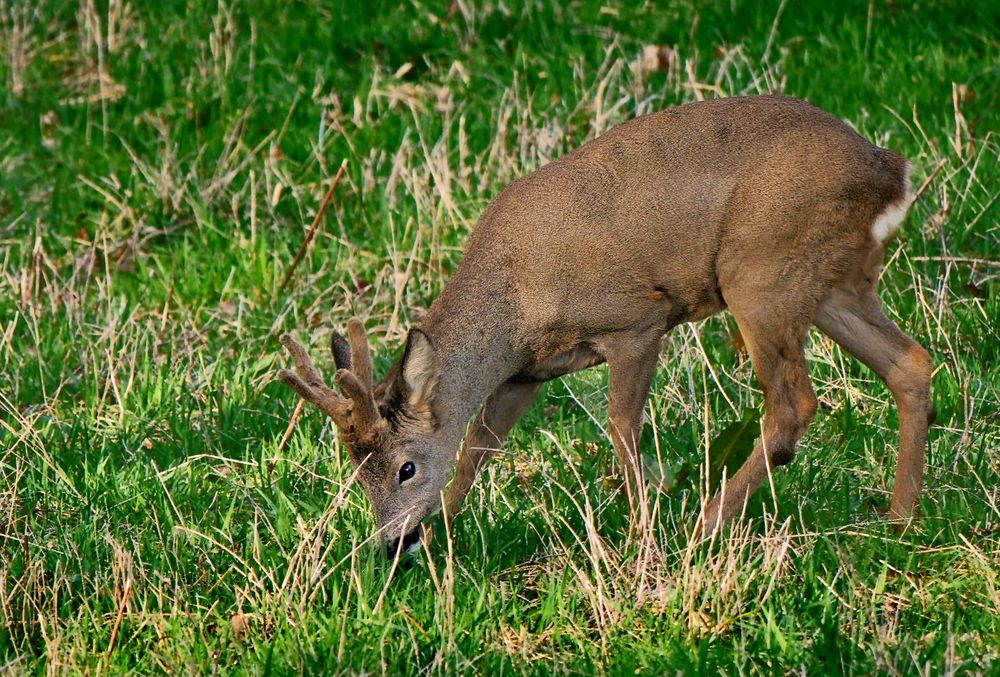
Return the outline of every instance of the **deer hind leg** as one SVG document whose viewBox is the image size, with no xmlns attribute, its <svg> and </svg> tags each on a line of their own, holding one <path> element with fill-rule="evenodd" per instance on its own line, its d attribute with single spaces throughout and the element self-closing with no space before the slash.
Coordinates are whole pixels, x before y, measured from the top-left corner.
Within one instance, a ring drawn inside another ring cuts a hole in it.
<svg viewBox="0 0 1000 677">
<path fill-rule="evenodd" d="M 790 463 L 794 456 L 796 444 L 807 428 L 816 411 L 817 401 L 811 385 L 803 351 L 808 326 L 801 317 L 789 318 L 787 322 L 769 315 L 774 310 L 769 308 L 750 315 L 744 315 L 730 303 L 751 358 L 754 370 L 765 394 L 765 412 L 762 436 L 750 456 L 707 505 L 702 515 L 701 534 L 710 534 L 722 524 L 738 515 L 749 497 L 769 475 L 770 469 Z"/>
<path fill-rule="evenodd" d="M 453 520 L 480 471 L 500 447 L 509 432 L 534 401 L 542 384 L 538 382 L 519 382 L 509 381 L 499 386 L 486 400 L 479 415 L 472 423 L 463 443 L 454 479 L 448 489 L 445 500 L 445 509 L 448 521 Z"/>
<path fill-rule="evenodd" d="M 897 468 L 890 509 L 890 519 L 907 520 L 915 513 L 922 487 L 925 449 L 929 426 L 935 415 L 930 399 L 930 383 L 933 366 L 928 352 L 904 333 L 883 313 L 873 288 L 859 292 L 838 288 L 820 308 L 816 320 L 817 326 L 841 346 L 878 374 L 891 390 L 899 411 L 900 435 Z"/>
</svg>

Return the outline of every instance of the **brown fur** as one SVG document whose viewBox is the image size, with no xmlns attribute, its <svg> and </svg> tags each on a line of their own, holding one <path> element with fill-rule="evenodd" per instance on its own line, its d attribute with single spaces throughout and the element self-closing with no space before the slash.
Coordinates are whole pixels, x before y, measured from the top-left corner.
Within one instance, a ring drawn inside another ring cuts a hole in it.
<svg viewBox="0 0 1000 677">
<path fill-rule="evenodd" d="M 359 418 L 374 431 L 363 445 L 371 470 L 359 475 L 380 523 L 392 539 L 412 531 L 429 512 L 440 506 L 447 481 L 455 473 L 445 507 L 453 516 L 480 469 L 536 395 L 540 381 L 606 361 L 610 370 L 609 412 L 613 442 L 626 468 L 630 493 L 641 472 L 636 444 L 662 335 L 679 323 L 702 319 L 727 307 L 735 316 L 765 394 L 766 412 L 762 440 L 747 462 L 702 512 L 705 532 L 733 517 L 773 467 L 789 462 L 816 409 L 802 348 L 813 322 L 887 381 L 901 412 L 900 462 L 890 513 L 901 520 L 911 515 L 919 497 L 927 432 L 931 364 L 927 353 L 883 316 L 874 293 L 885 245 L 872 237 L 872 222 L 890 205 L 906 198 L 906 160 L 891 151 L 873 146 L 845 124 L 805 102 L 781 96 L 731 98 L 689 104 L 629 121 L 507 187 L 486 210 L 469 240 L 463 262 L 421 324 L 420 364 L 410 365 L 412 348 L 386 384 L 360 389 L 338 371 L 352 398 L 377 399 L 378 419 Z M 359 424 L 342 413 L 350 400 L 335 405 L 317 395 L 311 399 L 342 426 L 349 449 Z M 396 472 L 407 459 L 418 463 L 418 477 L 399 485 Z M 466 440 L 455 472 L 455 450 Z M 282 374 L 302 394 L 289 371 Z"/>
</svg>

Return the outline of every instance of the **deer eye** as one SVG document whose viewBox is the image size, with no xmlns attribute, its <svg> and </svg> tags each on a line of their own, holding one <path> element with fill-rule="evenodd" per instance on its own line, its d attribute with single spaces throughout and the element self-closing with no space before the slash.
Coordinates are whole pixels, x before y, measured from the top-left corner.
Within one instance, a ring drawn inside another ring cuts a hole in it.
<svg viewBox="0 0 1000 677">
<path fill-rule="evenodd" d="M 401 484 L 415 476 L 416 468 L 413 462 L 407 461 L 400 467 L 399 474 L 399 483 Z"/>
</svg>

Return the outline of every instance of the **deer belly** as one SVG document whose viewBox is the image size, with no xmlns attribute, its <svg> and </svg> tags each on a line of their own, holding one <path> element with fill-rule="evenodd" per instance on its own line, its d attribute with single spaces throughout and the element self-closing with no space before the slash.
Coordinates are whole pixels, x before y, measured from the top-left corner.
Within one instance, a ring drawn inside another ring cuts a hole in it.
<svg viewBox="0 0 1000 677">
<path fill-rule="evenodd" d="M 511 379 L 520 382 L 543 382 L 602 363 L 606 360 L 590 343 L 584 342 L 572 347 L 538 359 L 524 370 Z"/>
</svg>

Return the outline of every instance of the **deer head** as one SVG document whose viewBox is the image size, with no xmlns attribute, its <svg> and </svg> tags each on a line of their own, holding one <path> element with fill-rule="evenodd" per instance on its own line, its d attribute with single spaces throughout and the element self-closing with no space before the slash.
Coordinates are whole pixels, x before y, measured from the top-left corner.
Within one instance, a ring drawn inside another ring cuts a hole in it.
<svg viewBox="0 0 1000 677">
<path fill-rule="evenodd" d="M 334 420 L 352 463 L 358 468 L 357 477 L 373 508 L 379 530 L 386 542 L 387 553 L 391 558 L 399 552 L 417 550 L 422 534 L 420 524 L 425 517 L 441 507 L 441 494 L 454 468 L 454 449 L 448 449 L 439 434 L 433 404 L 439 373 L 430 339 L 419 329 L 411 330 L 402 360 L 377 384 L 373 382 L 373 368 L 363 324 L 357 317 L 348 321 L 348 340 L 335 331 L 330 342 L 337 370 L 334 380 L 342 395 L 328 387 L 303 346 L 286 333 L 280 339 L 295 362 L 295 371 L 281 370 L 277 376 L 303 398 Z"/>
</svg>

